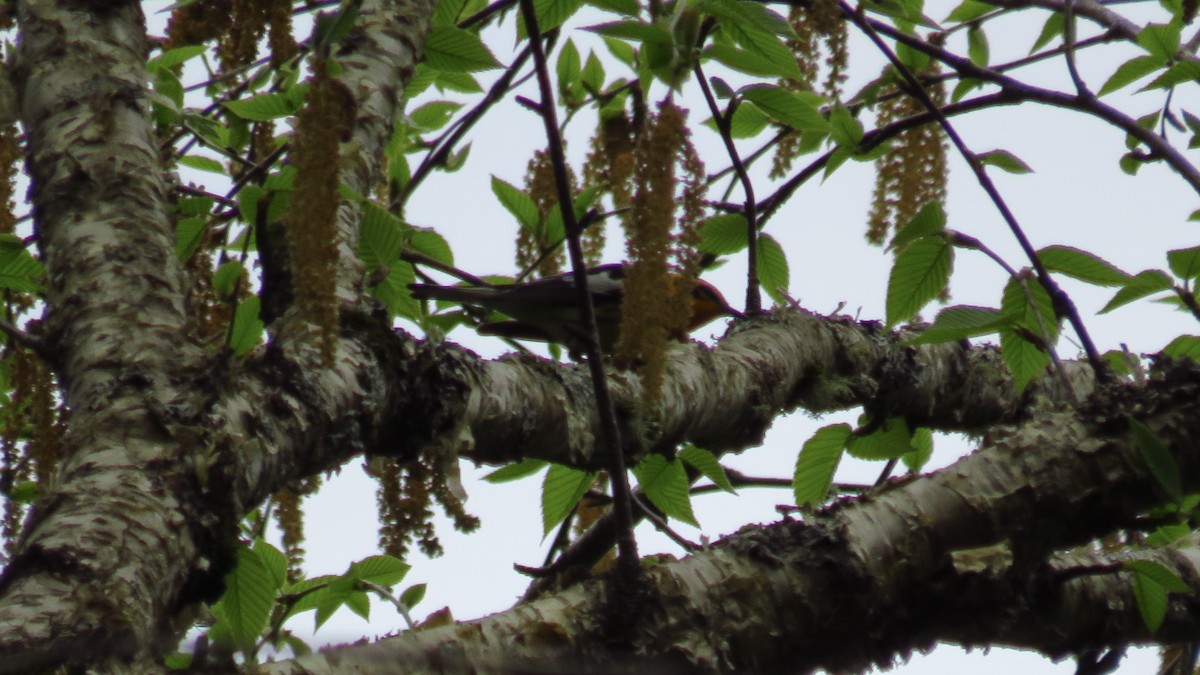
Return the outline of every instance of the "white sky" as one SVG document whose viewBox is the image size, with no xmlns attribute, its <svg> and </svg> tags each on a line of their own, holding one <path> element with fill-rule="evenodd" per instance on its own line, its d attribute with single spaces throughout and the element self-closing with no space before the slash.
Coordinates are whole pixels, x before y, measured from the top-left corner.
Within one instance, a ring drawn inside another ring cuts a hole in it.
<svg viewBox="0 0 1200 675">
<path fill-rule="evenodd" d="M 1024 159 L 1037 172 L 1024 177 L 992 172 L 997 185 L 1036 246 L 1065 243 L 1093 251 L 1129 272 L 1164 266 L 1166 249 L 1196 245 L 1195 225 L 1185 221 L 1200 201 L 1182 181 L 1160 165 L 1145 166 L 1136 178 L 1126 177 L 1116 166 L 1125 146 L 1122 132 L 1075 113 L 1027 105 L 973 114 L 953 120 L 969 146 L 977 152 L 1003 147 Z M 816 180 L 798 192 L 766 229 L 784 245 L 792 270 L 791 294 L 810 310 L 828 313 L 845 302 L 845 312 L 867 319 L 882 319 L 890 256 L 862 242 L 874 173 L 871 166 L 849 163 L 823 184 Z M 539 565 L 544 555 L 539 506 L 540 476 L 496 487 L 473 479 L 491 470 L 463 466 L 471 512 L 483 519 L 483 529 L 469 537 L 454 533 L 444 519 L 439 530 L 447 555 L 435 561 L 412 555 L 413 569 L 403 584 L 428 582 L 428 594 L 413 614 L 419 618 L 448 604 L 458 620 L 474 618 L 509 607 L 527 585 L 512 564 Z M 459 173 L 431 175 L 411 203 L 408 217 L 416 224 L 435 227 L 450 240 L 458 266 L 477 274 L 512 273 L 516 225 L 490 193 L 490 174 L 520 185 L 529 153 L 544 144 L 539 120 L 528 111 L 509 104 L 493 111 L 472 135 L 471 160 Z M 308 570 L 312 575 L 342 572 L 351 561 L 376 553 L 374 486 L 354 462 L 307 503 Z M 1135 352 L 1155 352 L 1178 334 L 1195 330 L 1186 316 L 1145 301 L 1104 316 L 1093 315 L 1109 298 L 1068 280 L 1063 285 L 1075 300 L 1101 350 L 1127 345 Z M 1018 268 L 1024 263 L 1013 239 L 961 160 L 952 156 L 949 226 L 979 238 Z M 1071 673 L 1072 663 L 1053 664 L 1039 655 L 1008 650 L 965 653 L 958 647 L 944 646 L 897 669 L 903 673 Z M 739 496 L 705 495 L 694 501 L 702 532 L 680 525 L 680 532 L 691 538 L 724 536 L 746 523 L 775 521 L 775 504 L 791 503 L 789 490 L 746 489 Z M 753 475 L 790 476 L 800 446 L 819 425 L 853 420 L 853 413 L 814 420 L 800 413 L 778 421 L 764 444 L 726 462 Z M 952 284 L 953 302 L 998 306 L 1003 272 L 981 255 L 959 250 Z M 988 25 L 993 64 L 1026 55 L 1047 13 L 1032 11 Z M 315 636 L 320 644 L 393 633 L 404 625 L 388 605 L 374 603 L 370 625 L 343 609 Z M 1094 91 L 1132 51 L 1122 48 L 1081 53 L 1080 68 Z M 851 47 L 849 94 L 879 73 L 883 59 L 856 35 Z M 709 276 L 736 306 L 742 305 L 744 263 L 739 258 Z M 1161 92 L 1130 97 L 1123 93 L 1105 99 L 1138 116 L 1162 103 Z M 1016 74 L 1059 87 L 1067 79 L 1063 61 L 1056 60 Z M 504 352 L 503 344 L 460 329 L 449 337 L 489 357 Z M 638 530 L 642 553 L 682 553 L 677 546 L 645 525 Z M 931 465 L 944 466 L 971 448 L 960 438 L 939 438 Z M 697 140 L 710 171 L 726 166 L 725 153 L 714 135 L 703 130 Z M 846 459 L 836 479 L 869 483 L 881 466 Z M 1157 662 L 1153 650 L 1139 650 L 1127 658 L 1119 673 L 1151 672 Z M 572 126 L 571 154 L 578 169 L 589 118 L 583 117 Z M 685 91 L 684 103 L 697 123 L 708 116 L 693 86 Z M 511 30 L 489 43 L 502 62 L 510 60 Z M 940 0 L 927 5 L 927 14 L 940 21 L 954 5 Z M 312 629 L 311 612 L 289 624 L 302 634 Z M 1117 7 L 1129 17 L 1157 8 Z M 697 335 L 706 339 L 724 329 L 715 323 Z M 163 18 L 152 14 L 166 2 L 149 2 L 151 25 Z M 586 59 L 587 36 L 572 34 Z M 962 50 L 965 33 L 959 32 L 949 46 Z M 609 261 L 621 258 L 619 243 L 612 244 Z M 1060 345 L 1064 358 L 1074 357 L 1074 346 Z M 765 182 L 757 182 L 759 198 L 769 193 Z M 448 99 L 470 102 L 465 96 L 446 95 Z"/>
</svg>

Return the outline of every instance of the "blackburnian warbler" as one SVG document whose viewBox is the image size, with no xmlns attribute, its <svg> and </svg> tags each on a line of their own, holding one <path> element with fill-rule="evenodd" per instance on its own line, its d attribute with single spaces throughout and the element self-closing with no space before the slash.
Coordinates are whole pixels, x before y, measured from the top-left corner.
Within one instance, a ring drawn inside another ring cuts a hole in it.
<svg viewBox="0 0 1200 675">
<path fill-rule="evenodd" d="M 409 285 L 413 297 L 419 300 L 429 299 L 458 302 L 500 312 L 513 320 L 484 323 L 477 328 L 479 333 L 516 339 L 558 343 L 567 347 L 574 357 L 585 352 L 586 332 L 580 317 L 573 275 L 568 273 L 523 283 L 491 286 L 442 286 L 422 284 Z M 619 263 L 590 268 L 587 272 L 589 292 L 592 298 L 602 350 L 610 354 L 619 336 L 624 268 Z M 696 280 L 691 293 L 692 313 L 686 330 L 690 332 L 722 316 L 742 317 L 742 313 L 731 307 L 716 288 L 701 280 Z M 677 340 L 685 340 L 687 335 L 676 335 Z"/>
</svg>

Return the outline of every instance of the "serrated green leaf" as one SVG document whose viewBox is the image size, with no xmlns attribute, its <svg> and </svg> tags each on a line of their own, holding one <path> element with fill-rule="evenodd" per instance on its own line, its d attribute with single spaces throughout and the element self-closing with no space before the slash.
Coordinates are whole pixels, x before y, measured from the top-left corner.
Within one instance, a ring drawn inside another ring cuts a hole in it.
<svg viewBox="0 0 1200 675">
<path fill-rule="evenodd" d="M 1102 96 L 1120 89 L 1136 81 L 1145 77 L 1151 73 L 1164 67 L 1162 60 L 1152 56 L 1143 55 L 1131 59 L 1122 64 L 1108 79 L 1099 90 L 1097 95 Z"/>
<path fill-rule="evenodd" d="M 606 75 L 605 70 L 601 61 L 594 52 L 589 51 L 589 54 L 582 71 L 581 75 L 581 79 L 584 85 L 592 92 L 600 92 L 604 87 Z"/>
<path fill-rule="evenodd" d="M 790 79 L 801 79 L 801 74 L 794 58 L 789 58 L 780 62 L 765 57 L 755 51 L 740 49 L 732 45 L 724 44 L 712 44 L 704 50 L 701 57 L 710 58 L 734 70 L 755 76 L 764 77 L 778 77 Z"/>
<path fill-rule="evenodd" d="M 1153 548 L 1159 548 L 1171 545 L 1190 535 L 1191 529 L 1187 525 L 1179 523 L 1173 523 L 1160 526 L 1147 536 L 1145 542 L 1146 546 Z"/>
<path fill-rule="evenodd" d="M 260 301 L 258 296 L 250 296 L 241 302 L 235 312 L 234 321 L 229 340 L 229 346 L 235 355 L 241 355 L 251 350 L 260 343 L 264 327 L 264 323 L 259 316 Z"/>
<path fill-rule="evenodd" d="M 410 565 L 391 555 L 374 555 L 352 564 L 350 570 L 358 580 L 370 582 L 385 587 L 390 587 L 400 582 L 410 569 Z"/>
<path fill-rule="evenodd" d="M 1190 358 L 1200 363 L 1200 336 L 1190 335 L 1182 335 L 1172 340 L 1163 350 L 1163 354 L 1172 358 Z"/>
<path fill-rule="evenodd" d="M 1156 435 L 1145 425 L 1132 417 L 1128 417 L 1131 432 L 1143 459 L 1151 472 L 1173 501 L 1177 502 L 1183 497 L 1182 480 L 1178 465 L 1168 449 Z"/>
<path fill-rule="evenodd" d="M 1168 89 L 1183 83 L 1193 82 L 1200 79 L 1200 64 L 1192 61 L 1182 61 L 1172 65 L 1156 78 L 1138 91 L 1147 91 L 1157 89 Z"/>
<path fill-rule="evenodd" d="M 605 36 L 601 36 L 610 52 L 617 60 L 628 66 L 632 66 L 636 57 L 636 49 L 622 40 Z"/>
<path fill-rule="evenodd" d="M 789 304 L 788 290 L 790 286 L 790 273 L 786 255 L 781 245 L 772 236 L 765 234 L 760 234 L 757 239 L 757 273 L 763 290 L 774 300 L 777 305 L 784 306 Z"/>
<path fill-rule="evenodd" d="M 715 255 L 728 255 L 739 252 L 748 246 L 748 234 L 746 218 L 740 214 L 719 214 L 711 217 L 703 222 L 700 228 L 700 238 L 699 249 L 703 252 Z"/>
<path fill-rule="evenodd" d="M 796 506 L 817 505 L 826 498 L 844 449 L 851 436 L 852 430 L 848 424 L 836 424 L 822 427 L 804 444 L 799 454 L 794 472 L 793 487 Z"/>
<path fill-rule="evenodd" d="M 1135 572 L 1133 580 L 1133 590 L 1139 611 L 1147 628 L 1153 633 L 1160 627 L 1165 617 L 1168 605 L 1168 594 L 1165 588 L 1149 577 Z"/>
<path fill-rule="evenodd" d="M 285 616 L 290 617 L 303 612 L 316 609 L 323 601 L 322 597 L 333 580 L 339 578 L 334 575 L 324 575 L 302 580 L 284 587 L 284 595 L 292 601 Z"/>
<path fill-rule="evenodd" d="M 250 98 L 225 102 L 224 106 L 240 118 L 250 121 L 267 121 L 290 116 L 296 113 L 297 108 L 286 95 L 277 93 L 264 93 Z"/>
<path fill-rule="evenodd" d="M 223 301 L 232 298 L 237 288 L 238 283 L 245 271 L 244 265 L 236 260 L 231 260 L 219 266 L 212 278 L 212 288 L 218 299 Z"/>
<path fill-rule="evenodd" d="M 484 44 L 478 34 L 451 26 L 432 27 L 427 37 L 424 48 L 424 55 L 429 66 L 437 70 L 452 72 L 475 72 L 493 69 L 502 66 Z"/>
<path fill-rule="evenodd" d="M 1039 259 L 1047 270 L 1061 273 L 1088 283 L 1103 286 L 1120 286 L 1130 279 L 1130 275 L 1090 252 L 1068 246 L 1052 245 L 1038 251 Z"/>
<path fill-rule="evenodd" d="M 634 20 L 623 20 L 584 27 L 583 30 L 594 32 L 604 37 L 621 39 L 665 46 L 673 46 L 674 40 L 670 32 L 657 25 Z M 617 54 L 614 49 L 614 55 L 621 59 L 621 55 Z M 609 44 L 610 50 L 613 50 L 613 45 Z"/>
<path fill-rule="evenodd" d="M 1171 289 L 1173 284 L 1171 277 L 1161 270 L 1146 270 L 1127 279 L 1124 285 L 1104 307 L 1098 312 L 1102 314 L 1155 293 Z"/>
<path fill-rule="evenodd" d="M 917 473 L 926 465 L 933 452 L 933 432 L 930 428 L 920 427 L 913 432 L 909 441 L 914 450 L 901 456 L 902 461 L 911 473 Z"/>
<path fill-rule="evenodd" d="M 733 116 L 730 120 L 730 136 L 736 139 L 752 138 L 757 136 L 769 125 L 770 121 L 756 106 L 747 102 L 743 102 L 735 108 Z M 715 131 L 719 131 L 715 120 L 711 118 L 704 123 Z"/>
<path fill-rule="evenodd" d="M 1029 341 L 1012 329 L 1002 329 L 1000 333 L 1001 349 L 1001 355 L 1014 379 L 1014 384 L 1018 393 L 1022 392 L 1029 383 L 1044 372 L 1046 367 L 1050 362 L 1050 356 L 1048 352 Z"/>
<path fill-rule="evenodd" d="M 443 100 L 434 100 L 420 106 L 409 113 L 409 119 L 416 128 L 422 131 L 434 131 L 440 129 L 448 123 L 456 112 L 463 107 L 461 103 Z"/>
<path fill-rule="evenodd" d="M 1019 327 L 1025 331 L 1044 340 L 1046 345 L 1052 345 L 1057 340 L 1059 325 L 1051 299 L 1044 287 L 1033 278 L 1020 276 L 1010 279 L 1006 285 L 1002 296 L 1001 311 L 1004 317 L 1009 320 L 1014 327 Z"/>
<path fill-rule="evenodd" d="M 514 481 L 534 474 L 546 467 L 548 463 L 542 460 L 527 459 L 500 468 L 484 476 L 483 480 L 490 483 L 496 484 Z"/>
<path fill-rule="evenodd" d="M 956 341 L 997 332 L 1001 327 L 1011 324 L 998 309 L 984 307 L 959 305 L 942 309 L 935 318 L 934 322 L 917 336 L 904 342 L 909 345 L 932 344 Z"/>
<path fill-rule="evenodd" d="M 910 242 L 923 237 L 940 233 L 945 230 L 946 218 L 943 206 L 940 201 L 930 201 L 925 203 L 911 219 L 899 229 L 889 245 L 889 249 L 902 247 Z"/>
<path fill-rule="evenodd" d="M 570 514 L 578 502 L 595 480 L 596 474 L 552 463 L 544 478 L 542 492 L 542 512 L 544 535 L 547 534 Z"/>
<path fill-rule="evenodd" d="M 690 465 L 715 484 L 719 488 L 730 493 L 736 494 L 736 490 L 730 482 L 724 468 L 713 453 L 688 443 L 678 454 L 678 458 Z"/>
<path fill-rule="evenodd" d="M 162 69 L 169 69 L 182 64 L 191 59 L 201 54 L 206 50 L 206 46 L 202 45 L 188 45 L 164 51 L 162 54 L 148 61 L 146 67 L 148 71 L 152 73 Z"/>
<path fill-rule="evenodd" d="M 584 3 L 583 0 L 534 0 L 534 12 L 539 31 L 544 35 L 549 31 L 561 26 L 565 21 L 575 14 Z M 518 15 L 518 40 L 523 41 L 528 37 L 528 33 L 523 16 Z"/>
<path fill-rule="evenodd" d="M 411 228 L 408 243 L 412 249 L 441 263 L 448 265 L 454 265 L 454 258 L 448 242 L 442 235 L 432 229 L 420 228 Z"/>
<path fill-rule="evenodd" d="M 861 436 L 856 434 L 851 436 L 846 445 L 846 450 L 850 455 L 860 459 L 869 460 L 885 460 L 898 458 L 914 450 L 910 440 L 910 435 L 907 424 L 903 418 L 894 418 L 886 421 L 881 427 L 870 434 Z"/>
<path fill-rule="evenodd" d="M 432 71 L 434 75 L 433 84 L 440 91 L 450 91 L 467 94 L 481 93 L 483 89 L 474 76 L 469 73 L 438 71 Z"/>
<path fill-rule="evenodd" d="M 207 228 L 207 221 L 204 217 L 194 216 L 196 217 L 181 218 L 176 225 L 176 256 L 182 262 L 189 260 L 202 242 L 204 234 Z"/>
<path fill-rule="evenodd" d="M 698 527 L 691 504 L 689 490 L 689 482 L 682 462 L 668 460 L 660 454 L 649 454 L 632 470 L 638 482 L 639 487 L 654 506 L 670 517 L 693 526 Z"/>
<path fill-rule="evenodd" d="M 743 98 L 752 102 L 766 114 L 778 122 L 797 130 L 824 132 L 829 131 L 829 124 L 818 110 L 816 105 L 804 100 L 795 93 L 773 85 L 760 84 L 743 87 L 739 92 Z"/>
<path fill-rule="evenodd" d="M 287 572 L 288 562 L 286 556 L 276 547 L 262 539 L 258 538 L 254 541 L 253 550 L 254 554 L 258 556 L 271 576 L 271 581 L 275 592 L 284 587 L 287 582 Z"/>
<path fill-rule="evenodd" d="M 1170 250 L 1167 254 L 1168 264 L 1171 270 L 1178 278 L 1188 280 L 1200 277 L 1200 246 L 1191 248 Z"/>
<path fill-rule="evenodd" d="M 250 653 L 265 628 L 279 588 L 271 571 L 263 556 L 248 547 L 238 547 L 235 569 L 225 576 L 225 592 L 213 609 L 219 622 L 223 624 L 234 644 L 245 653 Z"/>
<path fill-rule="evenodd" d="M 1171 569 L 1154 560 L 1138 559 L 1125 562 L 1124 566 L 1138 575 L 1142 575 L 1152 580 L 1164 588 L 1167 592 L 1182 593 L 1187 593 L 1191 591 L 1191 587 Z"/>
<path fill-rule="evenodd" d="M 404 236 L 408 227 L 400 218 L 371 201 L 362 202 L 362 213 L 360 225 L 360 243 L 359 256 L 371 271 L 382 266 L 391 266 L 398 258 L 404 245 Z"/>
<path fill-rule="evenodd" d="M 417 321 L 422 315 L 420 303 L 412 297 L 409 285 L 415 282 L 415 271 L 412 265 L 403 261 L 397 260 L 388 265 L 388 275 L 370 291 L 372 296 L 387 306 L 390 315 Z"/>
<path fill-rule="evenodd" d="M 572 94 L 577 94 L 582 66 L 582 61 L 579 51 L 572 40 L 568 39 L 560 50 L 556 65 L 557 86 L 563 101 L 569 102 L 575 99 Z"/>
<path fill-rule="evenodd" d="M 946 287 L 952 270 L 954 253 L 953 247 L 944 237 L 935 235 L 920 238 L 910 243 L 897 255 L 889 279 L 886 303 L 887 323 L 889 327 L 909 319 L 918 312 L 929 302 L 939 296 Z"/>
<path fill-rule="evenodd" d="M 1000 149 L 975 155 L 982 164 L 993 166 L 1012 174 L 1021 174 L 1032 173 L 1033 169 L 1025 162 L 1007 150 Z"/>
<path fill-rule="evenodd" d="M 996 9 L 996 6 L 977 0 L 965 0 L 960 4 L 944 19 L 945 22 L 956 23 L 964 23 L 978 18 Z"/>
<path fill-rule="evenodd" d="M 539 226 L 541 216 L 536 204 L 530 196 L 515 186 L 493 175 L 491 181 L 492 191 L 503 207 L 512 214 L 523 228 L 534 230 Z"/>
<path fill-rule="evenodd" d="M 864 135 L 863 126 L 845 106 L 838 104 L 831 109 L 829 121 L 832 139 L 839 145 L 856 150 Z"/>
<path fill-rule="evenodd" d="M 1180 46 L 1181 24 L 1170 23 L 1172 24 L 1150 24 L 1144 27 L 1137 35 L 1137 42 L 1152 55 L 1165 62 L 1173 59 Z"/>
</svg>

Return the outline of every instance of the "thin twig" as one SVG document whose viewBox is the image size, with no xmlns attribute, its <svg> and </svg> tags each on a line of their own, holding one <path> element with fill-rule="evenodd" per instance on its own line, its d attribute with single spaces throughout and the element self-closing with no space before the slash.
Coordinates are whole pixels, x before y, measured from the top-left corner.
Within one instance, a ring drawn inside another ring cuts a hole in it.
<svg viewBox="0 0 1200 675">
<path fill-rule="evenodd" d="M 0 318 L 0 330 L 7 334 L 13 341 L 21 346 L 29 349 L 44 360 L 52 362 L 53 352 L 44 341 L 22 330 L 13 323 L 6 319 Z"/>
<path fill-rule="evenodd" d="M 750 315 L 762 312 L 760 284 L 757 271 L 757 239 L 758 227 L 755 196 L 753 184 L 734 144 L 731 131 L 731 119 L 737 103 L 732 103 L 726 115 L 721 112 L 701 67 L 698 61 L 694 66 L 693 70 L 725 146 L 744 193 L 744 202 L 742 213 L 746 220 L 748 269 L 745 312 Z"/>
<path fill-rule="evenodd" d="M 838 5 L 846 16 L 860 28 L 903 77 L 911 90 L 911 94 L 920 101 L 935 118 L 975 175 L 980 185 L 988 195 L 1037 272 L 1038 279 L 1052 299 L 1056 313 L 1066 316 L 1078 336 L 1098 381 L 1103 384 L 1111 379 L 1107 368 L 1072 302 L 1056 283 L 1044 266 L 1020 224 L 992 181 L 981 161 L 968 147 L 953 125 L 928 94 L 914 73 L 901 62 L 894 52 L 882 39 L 870 21 L 860 12 L 851 7 L 843 0 L 839 0 Z"/>
<path fill-rule="evenodd" d="M 520 0 L 521 13 L 525 21 L 536 72 L 541 101 L 539 111 L 547 135 L 548 149 L 553 167 L 558 201 L 568 239 L 568 250 L 574 276 L 581 321 L 586 328 L 587 360 L 602 426 L 602 442 L 608 457 L 618 535 L 618 567 L 625 579 L 632 580 L 640 573 L 640 564 L 633 527 L 630 489 L 627 476 L 620 431 L 613 402 L 608 387 L 592 298 L 588 289 L 587 268 L 580 240 L 580 229 L 576 222 L 565 157 L 556 119 L 554 94 L 532 0 Z"/>
<path fill-rule="evenodd" d="M 654 525 L 657 530 L 668 537 L 687 552 L 692 553 L 702 550 L 702 546 L 685 538 L 674 530 L 662 516 L 650 505 L 635 495 L 634 503 L 643 516 Z"/>
</svg>

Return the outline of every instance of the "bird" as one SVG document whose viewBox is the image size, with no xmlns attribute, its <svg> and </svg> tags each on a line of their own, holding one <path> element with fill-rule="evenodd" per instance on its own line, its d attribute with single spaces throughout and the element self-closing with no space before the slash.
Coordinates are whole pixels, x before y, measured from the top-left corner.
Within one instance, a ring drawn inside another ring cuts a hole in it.
<svg viewBox="0 0 1200 675">
<path fill-rule="evenodd" d="M 487 322 L 477 327 L 479 334 L 500 336 L 512 339 L 555 343 L 566 346 L 574 359 L 586 352 L 587 333 L 580 316 L 573 273 L 566 273 L 527 282 L 501 285 L 447 286 L 428 284 L 409 284 L 414 299 L 451 301 L 495 311 L 508 316 L 511 320 Z M 592 297 L 602 352 L 611 354 L 620 334 L 622 288 L 626 268 L 618 263 L 593 267 L 587 270 L 588 289 Z M 690 332 L 722 316 L 741 318 L 743 313 L 733 308 L 716 288 L 704 281 L 696 279 L 691 292 L 692 314 L 686 329 Z M 686 334 L 672 336 L 681 341 L 686 340 Z"/>
</svg>

